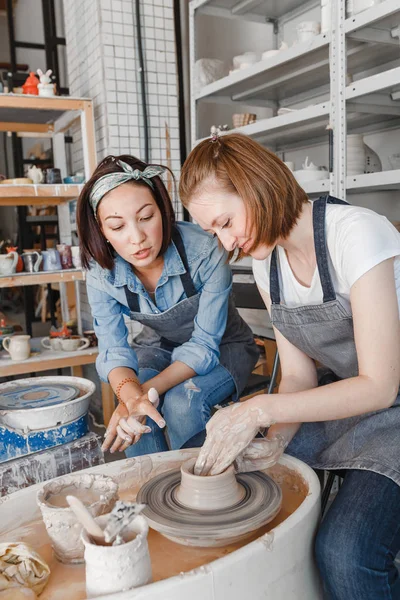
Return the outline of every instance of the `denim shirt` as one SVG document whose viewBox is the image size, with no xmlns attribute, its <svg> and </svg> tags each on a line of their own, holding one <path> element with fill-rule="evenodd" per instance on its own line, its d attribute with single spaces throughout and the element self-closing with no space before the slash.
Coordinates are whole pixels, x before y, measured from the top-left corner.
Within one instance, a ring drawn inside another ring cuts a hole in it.
<svg viewBox="0 0 400 600">
<path fill-rule="evenodd" d="M 162 274 L 157 284 L 154 303 L 139 279 L 134 273 L 130 264 L 117 254 L 112 270 L 103 269 L 95 262 L 88 273 L 86 279 L 88 296 L 94 322 L 94 327 L 99 343 L 99 354 L 95 364 L 101 381 L 108 381 L 108 375 L 116 367 L 127 367 L 138 372 L 138 359 L 135 351 L 128 343 L 128 332 L 125 322 L 124 316 L 131 316 L 126 298 L 124 285 L 139 295 L 141 313 L 160 314 L 186 298 L 180 276 L 186 270 L 172 240 L 164 255 L 164 264 Z M 228 302 L 232 286 L 232 276 L 225 251 L 219 246 L 218 241 L 195 224 L 178 221 L 177 226 L 181 234 L 185 248 L 190 272 L 196 290 L 200 295 L 199 309 L 194 321 L 194 328 L 190 340 L 173 350 L 170 362 L 180 361 L 188 365 L 199 375 L 206 374 L 219 364 L 219 346 L 226 328 L 228 309 Z"/>
</svg>

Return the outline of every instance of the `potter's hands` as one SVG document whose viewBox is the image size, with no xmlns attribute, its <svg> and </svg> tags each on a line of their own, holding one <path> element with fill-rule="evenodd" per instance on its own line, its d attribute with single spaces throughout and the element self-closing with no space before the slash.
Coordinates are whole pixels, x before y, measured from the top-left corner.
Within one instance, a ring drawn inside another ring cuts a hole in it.
<svg viewBox="0 0 400 600">
<path fill-rule="evenodd" d="M 271 425 L 271 420 L 260 406 L 259 396 L 240 404 L 240 403 L 219 410 L 206 425 L 207 435 L 206 440 L 197 459 L 194 469 L 195 475 L 215 475 L 224 471 L 245 450 L 261 428 Z"/>
<path fill-rule="evenodd" d="M 288 444 L 288 442 L 283 435 L 278 433 L 271 437 L 261 438 L 255 438 L 242 453 L 237 456 L 234 462 L 234 468 L 237 473 L 251 472 L 268 468 L 277 463 Z"/>
<path fill-rule="evenodd" d="M 165 427 L 165 422 L 160 414 L 156 409 L 158 405 L 159 401 L 158 393 L 153 387 L 148 392 L 134 398 L 127 399 L 124 404 L 120 404 L 115 410 L 106 431 L 105 438 L 102 447 L 103 451 L 110 449 L 111 454 L 117 450 L 123 451 L 130 445 L 138 442 L 142 434 L 150 433 L 151 429 L 145 423 L 147 416 L 154 420 L 160 428 Z"/>
</svg>

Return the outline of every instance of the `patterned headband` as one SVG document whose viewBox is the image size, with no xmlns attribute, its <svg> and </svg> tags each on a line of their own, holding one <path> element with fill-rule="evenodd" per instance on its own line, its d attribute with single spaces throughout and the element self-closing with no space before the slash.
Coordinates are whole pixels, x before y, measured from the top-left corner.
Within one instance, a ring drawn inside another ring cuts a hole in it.
<svg viewBox="0 0 400 600">
<path fill-rule="evenodd" d="M 142 180 L 154 190 L 154 185 L 150 178 L 158 176 L 165 172 L 164 167 L 154 166 L 148 166 L 142 172 L 138 169 L 133 169 L 130 165 L 123 161 L 120 160 L 116 162 L 123 170 L 123 172 L 115 172 L 107 174 L 98 179 L 93 186 L 90 196 L 89 201 L 94 213 L 96 219 L 97 221 L 97 209 L 100 202 L 104 195 L 113 189 L 131 180 Z"/>
</svg>

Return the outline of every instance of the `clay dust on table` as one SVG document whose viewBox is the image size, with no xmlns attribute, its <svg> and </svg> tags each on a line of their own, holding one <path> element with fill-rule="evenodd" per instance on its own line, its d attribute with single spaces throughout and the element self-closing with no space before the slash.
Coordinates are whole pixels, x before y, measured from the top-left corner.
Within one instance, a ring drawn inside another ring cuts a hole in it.
<svg viewBox="0 0 400 600">
<path fill-rule="evenodd" d="M 308 486 L 301 476 L 291 469 L 277 464 L 266 472 L 281 486 L 283 497 L 282 506 L 278 515 L 269 523 L 258 530 L 250 537 L 241 542 L 217 548 L 198 548 L 176 544 L 150 528 L 148 539 L 154 581 L 162 580 L 194 569 L 227 555 L 249 543 L 273 529 L 281 523 L 299 507 L 308 494 Z M 51 572 L 49 583 L 40 596 L 40 600 L 82 600 L 86 599 L 85 582 L 85 564 L 70 565 L 62 564 L 55 558 L 42 520 L 37 520 L 26 526 L 16 529 L 12 533 L 1 536 L 0 541 L 22 541 L 34 547 L 49 565 Z M 134 501 L 138 490 L 133 487 L 120 493 L 120 499 L 124 501 Z"/>
</svg>

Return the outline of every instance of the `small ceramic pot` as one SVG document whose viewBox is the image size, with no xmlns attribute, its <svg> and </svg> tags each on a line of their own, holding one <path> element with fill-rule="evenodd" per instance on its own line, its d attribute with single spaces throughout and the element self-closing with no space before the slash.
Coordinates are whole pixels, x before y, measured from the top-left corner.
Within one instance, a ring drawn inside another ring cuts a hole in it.
<svg viewBox="0 0 400 600">
<path fill-rule="evenodd" d="M 0 275 L 9 275 L 15 273 L 16 271 L 19 255 L 15 252 L 12 251 L 7 254 L 0 254 Z"/>
<path fill-rule="evenodd" d="M 177 488 L 176 495 L 178 501 L 184 506 L 198 510 L 220 510 L 237 504 L 245 496 L 245 489 L 237 482 L 233 466 L 231 466 L 221 474 L 213 476 L 200 476 L 194 475 L 193 471 L 196 459 L 193 458 L 183 464 L 181 468 L 181 485 Z"/>
<path fill-rule="evenodd" d="M 305 42 L 310 40 L 316 36 L 320 33 L 320 23 L 316 21 L 305 21 L 298 24 L 296 28 L 297 32 L 297 37 L 299 42 Z"/>
<path fill-rule="evenodd" d="M 62 350 L 60 338 L 56 338 L 46 337 L 41 340 L 41 345 L 46 349 L 50 349 L 54 351 L 60 351 Z"/>
<path fill-rule="evenodd" d="M 61 345 L 61 349 L 66 352 L 73 352 L 78 350 L 82 350 L 90 346 L 90 342 L 87 338 L 83 338 L 79 336 L 72 336 L 69 338 L 59 338 L 60 343 Z"/>
<path fill-rule="evenodd" d="M 66 244 L 57 244 L 56 248 L 60 255 L 61 261 L 62 269 L 69 269 L 73 268 L 72 255 L 71 250 L 71 246 Z"/>
<path fill-rule="evenodd" d="M 91 514 L 95 517 L 105 514 L 111 511 L 118 497 L 118 486 L 111 477 L 97 474 L 87 474 L 83 473 L 63 476 L 47 483 L 37 492 L 37 500 L 53 549 L 58 560 L 64 563 L 79 563 L 84 561 L 84 547 L 81 539 L 82 527 L 65 500 L 67 495 L 73 495 L 79 498 L 84 503 Z"/>
<path fill-rule="evenodd" d="M 13 335 L 13 337 L 5 337 L 3 340 L 3 346 L 6 351 L 10 354 L 12 360 L 19 361 L 28 359 L 30 355 L 31 350 L 30 346 L 30 342 L 31 336 L 27 335 Z"/>
<path fill-rule="evenodd" d="M 22 253 L 22 257 L 24 264 L 25 271 L 30 272 L 38 272 L 42 261 L 42 256 L 36 251 L 30 251 Z"/>
<path fill-rule="evenodd" d="M 152 571 L 147 539 L 148 531 L 148 524 L 144 517 L 138 516 L 124 529 L 123 536 L 127 543 L 114 546 L 102 546 L 91 543 L 86 531 L 82 531 L 82 540 L 85 548 L 84 555 L 86 566 L 86 592 L 87 598 L 94 598 L 127 590 L 144 585 L 152 581 Z M 104 515 L 95 519 L 102 529 L 106 527 L 109 515 Z"/>
</svg>

